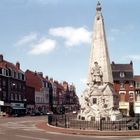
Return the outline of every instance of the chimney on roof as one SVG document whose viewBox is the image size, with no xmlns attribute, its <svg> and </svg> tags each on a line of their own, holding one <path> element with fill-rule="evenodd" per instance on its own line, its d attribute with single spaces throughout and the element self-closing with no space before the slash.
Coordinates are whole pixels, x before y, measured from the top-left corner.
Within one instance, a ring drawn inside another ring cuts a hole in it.
<svg viewBox="0 0 140 140">
<path fill-rule="evenodd" d="M 53 78 L 50 78 L 50 82 L 53 82 Z"/>
<path fill-rule="evenodd" d="M 131 65 L 133 65 L 132 59 L 130 62 Z"/>
<path fill-rule="evenodd" d="M 54 80 L 54 83 L 58 84 L 58 81 L 56 80 Z"/>
<path fill-rule="evenodd" d="M 112 62 L 113 66 L 115 63 L 113 60 Z"/>
<path fill-rule="evenodd" d="M 47 81 L 49 79 L 47 75 L 46 78 Z"/>
<path fill-rule="evenodd" d="M 16 64 L 16 67 L 19 71 L 20 69 L 20 63 L 18 61 Z"/>
<path fill-rule="evenodd" d="M 38 73 L 42 78 L 43 76 L 43 72 L 38 72 Z"/>
<path fill-rule="evenodd" d="M 37 72 L 35 70 L 34 75 L 37 75 Z"/>
<path fill-rule="evenodd" d="M 4 55 L 0 54 L 0 62 L 4 61 L 3 60 L 3 56 Z"/>
</svg>

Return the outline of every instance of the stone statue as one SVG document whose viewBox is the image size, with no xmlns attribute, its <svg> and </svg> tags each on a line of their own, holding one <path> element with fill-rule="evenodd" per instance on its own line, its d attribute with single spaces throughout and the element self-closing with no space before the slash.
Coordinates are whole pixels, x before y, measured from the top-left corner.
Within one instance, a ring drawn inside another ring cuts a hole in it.
<svg viewBox="0 0 140 140">
<path fill-rule="evenodd" d="M 103 74 L 102 73 L 101 68 L 98 64 L 98 62 L 94 62 L 94 66 L 91 70 L 92 80 L 94 83 L 101 83 L 102 82 L 102 78 Z"/>
</svg>

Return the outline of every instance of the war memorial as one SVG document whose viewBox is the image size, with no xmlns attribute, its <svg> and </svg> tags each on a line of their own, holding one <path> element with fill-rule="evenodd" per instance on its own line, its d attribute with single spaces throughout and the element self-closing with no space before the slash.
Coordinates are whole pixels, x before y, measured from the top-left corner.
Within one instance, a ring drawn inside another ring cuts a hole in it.
<svg viewBox="0 0 140 140">
<path fill-rule="evenodd" d="M 112 72 L 110 62 L 106 37 L 104 24 L 104 20 L 101 11 L 101 6 L 99 2 L 98 3 L 96 9 L 96 14 L 94 23 L 94 27 L 92 39 L 92 44 L 90 58 L 89 69 L 87 86 L 88 86 L 82 94 L 81 111 L 79 115 L 79 117 L 83 120 L 88 120 L 86 121 L 94 120 L 99 121 L 101 117 L 102 118 L 108 119 L 114 121 L 112 120 L 116 120 L 120 119 L 121 115 L 118 110 L 117 111 L 118 105 L 117 96 L 113 88 L 113 83 Z"/>
<path fill-rule="evenodd" d="M 81 107 L 77 115 L 73 116 L 64 114 L 64 115 L 57 116 L 53 115 L 48 117 L 48 124 L 51 125 L 58 127 L 65 128 L 85 130 L 110 131 L 110 134 L 107 133 L 104 135 L 114 135 L 114 133 L 112 134 L 111 131 L 120 131 L 123 133 L 118 133 L 118 135 L 129 135 L 129 131 L 128 133 L 125 133 L 129 130 L 137 130 L 139 134 L 140 125 L 139 122 L 139 117 L 137 118 L 123 117 L 118 108 L 119 106 L 119 101 L 113 87 L 113 79 L 111 67 L 106 36 L 105 32 L 104 19 L 102 14 L 102 10 L 101 5 L 98 1 L 96 8 L 96 13 L 94 23 L 92 39 L 92 43 L 89 62 L 88 74 L 87 83 L 87 87 L 83 92 L 81 95 Z M 90 133 L 94 134 L 93 132 Z"/>
</svg>

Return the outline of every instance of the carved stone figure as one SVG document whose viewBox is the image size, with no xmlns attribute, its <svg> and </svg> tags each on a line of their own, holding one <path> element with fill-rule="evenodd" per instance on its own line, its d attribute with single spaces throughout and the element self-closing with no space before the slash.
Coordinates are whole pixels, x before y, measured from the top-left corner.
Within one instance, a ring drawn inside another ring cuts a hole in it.
<svg viewBox="0 0 140 140">
<path fill-rule="evenodd" d="M 94 62 L 94 66 L 91 70 L 92 80 L 92 82 L 97 83 L 101 83 L 102 79 L 102 73 L 101 68 L 98 64 L 98 62 Z"/>
</svg>

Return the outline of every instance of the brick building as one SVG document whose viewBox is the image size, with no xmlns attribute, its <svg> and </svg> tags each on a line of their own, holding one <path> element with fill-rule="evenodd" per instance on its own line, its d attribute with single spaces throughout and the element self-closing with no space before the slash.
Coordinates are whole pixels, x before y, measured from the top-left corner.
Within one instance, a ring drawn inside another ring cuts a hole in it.
<svg viewBox="0 0 140 140">
<path fill-rule="evenodd" d="M 134 76 L 135 86 L 135 98 L 134 109 L 136 116 L 138 114 L 139 117 L 140 111 L 140 75 L 136 75 Z"/>
<path fill-rule="evenodd" d="M 69 84 L 65 81 L 64 83 L 63 81 L 64 92 L 64 96 L 63 100 L 66 111 L 66 112 L 70 112 L 79 110 L 80 106 L 79 105 L 79 100 L 77 95 L 76 94 L 76 89 L 74 85 L 73 84 Z"/>
<path fill-rule="evenodd" d="M 76 96 L 76 91 L 74 85 L 69 85 L 68 82 L 64 81 L 63 83 L 59 83 L 58 81 L 53 81 L 53 79 L 50 79 L 50 81 L 52 85 L 52 97 L 50 101 L 51 103 L 52 101 L 52 111 L 57 114 L 61 114 L 71 112 L 75 110 L 75 111 L 79 110 L 79 100 L 77 94 Z"/>
<path fill-rule="evenodd" d="M 60 83 L 57 81 L 53 81 L 53 79 L 48 79 L 48 77 L 43 78 L 43 73 L 41 72 L 34 72 L 30 70 L 26 70 L 25 74 L 20 68 L 20 64 L 18 61 L 15 66 L 14 64 L 3 59 L 3 55 L 0 55 L 0 111 L 4 112 L 8 114 L 15 114 L 22 115 L 26 113 L 30 113 L 38 111 L 39 112 L 45 113 L 48 111 L 52 111 L 55 113 L 62 113 L 61 110 L 68 112 L 79 109 L 79 102 L 74 85 L 70 85 L 66 82 Z"/>
<path fill-rule="evenodd" d="M 134 110 L 135 94 L 134 77 L 133 69 L 133 65 L 132 61 L 128 64 L 115 64 L 113 61 L 111 65 L 112 67 L 112 71 L 113 75 L 114 85 L 115 90 L 118 94 L 119 102 L 119 108 L 121 112 L 125 115 L 129 116 L 129 115 L 133 116 L 134 114 Z"/>
<path fill-rule="evenodd" d="M 135 86 L 135 99 L 136 101 L 140 101 L 140 75 L 136 75 L 134 76 Z"/>
<path fill-rule="evenodd" d="M 39 73 L 28 70 L 27 69 L 25 73 L 26 79 L 26 85 L 31 87 L 35 88 L 35 106 L 34 110 L 37 112 L 41 112 L 44 113 L 48 112 L 50 108 L 49 103 L 49 82 L 45 77 L 44 79 L 43 74 L 44 73 L 40 72 Z"/>
<path fill-rule="evenodd" d="M 4 61 L 3 55 L 0 55 L 0 92 L 1 110 L 2 112 L 6 112 L 8 114 L 13 114 L 17 115 L 17 114 L 21 115 L 25 114 L 26 109 L 25 108 L 25 101 L 26 103 L 25 94 L 25 87 L 26 89 L 25 80 L 25 76 L 24 72 L 20 69 L 20 64 L 18 61 L 15 66 L 14 64 L 5 60 Z"/>
<path fill-rule="evenodd" d="M 26 85 L 25 97 L 26 99 L 26 103 L 25 107 L 26 105 L 26 110 L 27 114 L 30 114 L 34 111 L 35 107 L 35 89 L 36 88 L 32 87 Z"/>
</svg>

